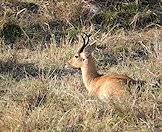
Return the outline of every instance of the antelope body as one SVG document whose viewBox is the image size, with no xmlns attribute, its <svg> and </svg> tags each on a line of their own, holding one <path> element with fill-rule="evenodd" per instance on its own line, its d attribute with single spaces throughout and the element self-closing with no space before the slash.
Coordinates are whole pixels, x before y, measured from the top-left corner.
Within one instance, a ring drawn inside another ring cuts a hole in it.
<svg viewBox="0 0 162 132">
<path fill-rule="evenodd" d="M 98 97 L 101 99 L 111 97 L 115 97 L 119 98 L 125 95 L 126 89 L 126 85 L 129 86 L 132 84 L 136 84 L 137 81 L 134 80 L 126 75 L 114 74 L 116 75 L 100 75 L 97 71 L 95 63 L 95 60 L 91 54 L 95 48 L 95 44 L 90 45 L 89 42 L 89 37 L 88 35 L 88 40 L 86 44 L 85 39 L 82 35 L 82 37 L 84 42 L 82 46 L 78 51 L 77 53 L 72 59 L 68 61 L 68 65 L 69 65 L 74 68 L 80 68 L 82 73 L 83 82 L 90 95 L 93 95 Z"/>
</svg>

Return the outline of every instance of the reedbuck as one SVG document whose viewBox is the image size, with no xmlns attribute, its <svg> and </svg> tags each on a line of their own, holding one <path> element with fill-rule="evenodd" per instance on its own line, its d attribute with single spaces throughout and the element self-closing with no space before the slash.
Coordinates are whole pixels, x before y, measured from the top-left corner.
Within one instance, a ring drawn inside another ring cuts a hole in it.
<svg viewBox="0 0 162 132">
<path fill-rule="evenodd" d="M 93 95 L 98 97 L 101 99 L 107 98 L 109 97 L 113 97 L 117 98 L 122 96 L 125 95 L 126 91 L 126 87 L 128 87 L 132 84 L 137 84 L 139 81 L 134 80 L 131 78 L 125 75 L 116 74 L 114 75 L 100 75 L 97 71 L 95 63 L 95 60 L 91 53 L 92 53 L 95 48 L 95 44 L 89 44 L 89 37 L 91 36 L 86 35 L 87 39 L 88 37 L 87 43 L 84 37 L 82 35 L 83 40 L 83 44 L 76 54 L 72 59 L 68 61 L 68 66 L 75 68 L 79 68 L 81 69 L 83 82 L 90 95 Z"/>
</svg>

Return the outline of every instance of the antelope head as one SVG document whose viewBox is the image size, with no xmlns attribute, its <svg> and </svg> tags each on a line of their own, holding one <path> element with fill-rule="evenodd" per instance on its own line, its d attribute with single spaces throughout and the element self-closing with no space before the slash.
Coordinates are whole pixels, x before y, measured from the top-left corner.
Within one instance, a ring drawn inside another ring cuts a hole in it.
<svg viewBox="0 0 162 132">
<path fill-rule="evenodd" d="M 92 63 L 90 63 L 93 59 L 91 54 L 95 48 L 95 43 L 91 44 L 89 44 L 90 39 L 89 41 L 89 39 L 91 35 L 88 35 L 84 33 L 85 37 L 83 36 L 81 36 L 83 40 L 83 44 L 82 45 L 78 50 L 74 57 L 68 61 L 68 65 L 69 65 L 74 68 L 78 68 L 87 67 L 89 63 L 90 64 Z M 87 37 L 87 42 L 86 40 Z"/>
</svg>

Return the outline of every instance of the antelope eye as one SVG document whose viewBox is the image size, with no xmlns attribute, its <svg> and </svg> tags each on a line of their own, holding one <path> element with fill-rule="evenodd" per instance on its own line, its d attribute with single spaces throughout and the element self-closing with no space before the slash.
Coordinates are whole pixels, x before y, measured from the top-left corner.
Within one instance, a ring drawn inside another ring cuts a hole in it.
<svg viewBox="0 0 162 132">
<path fill-rule="evenodd" d="M 78 58 L 80 56 L 75 55 L 75 58 Z"/>
</svg>

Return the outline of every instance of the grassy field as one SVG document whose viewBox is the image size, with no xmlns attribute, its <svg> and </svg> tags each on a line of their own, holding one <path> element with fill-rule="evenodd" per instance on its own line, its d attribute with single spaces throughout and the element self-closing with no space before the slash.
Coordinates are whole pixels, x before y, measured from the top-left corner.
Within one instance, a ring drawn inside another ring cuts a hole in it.
<svg viewBox="0 0 162 132">
<path fill-rule="evenodd" d="M 1 131 L 7 131 L 11 130 L 16 131 L 160 131 L 162 126 L 162 120 L 161 112 L 162 107 L 160 103 L 161 99 L 160 79 L 161 65 L 155 60 L 153 51 L 151 51 L 150 43 L 158 44 L 159 40 L 160 30 L 155 30 L 145 32 L 130 32 L 126 34 L 122 31 L 120 31 L 114 35 L 104 34 L 98 41 L 97 47 L 94 56 L 97 58 L 99 73 L 110 74 L 114 72 L 126 74 L 135 79 L 142 79 L 148 81 L 145 87 L 145 92 L 143 92 L 141 96 L 137 98 L 137 94 L 133 95 L 126 100 L 120 102 L 110 101 L 101 101 L 94 97 L 89 97 L 85 88 L 82 82 L 81 76 L 79 70 L 67 69 L 64 67 L 68 59 L 72 57 L 78 45 L 70 46 L 66 44 L 61 47 L 52 46 L 48 49 L 31 51 L 27 49 L 15 50 L 13 49 L 9 50 L 1 49 L 0 58 L 0 105 L 0 124 Z M 139 42 L 147 42 L 144 44 L 140 43 L 142 47 L 147 48 L 147 57 L 142 58 L 145 54 L 143 56 L 135 57 L 128 53 L 127 57 L 124 51 L 119 52 L 118 50 L 121 50 L 120 43 L 127 48 L 133 53 L 133 49 Z M 115 64 L 111 62 L 110 50 L 117 59 Z M 123 60 L 118 56 L 114 54 L 122 54 Z"/>
<path fill-rule="evenodd" d="M 158 47 L 161 46 L 162 28 L 158 27 L 135 30 L 125 30 L 122 28 L 111 31 L 112 28 L 105 32 L 100 32 L 96 31 L 95 27 L 82 27 L 81 30 L 88 33 L 91 32 L 92 34 L 91 42 L 96 41 L 96 49 L 93 54 L 97 61 L 97 65 L 99 73 L 106 74 L 110 74 L 117 73 L 126 74 L 136 80 L 145 80 L 147 84 L 143 87 L 144 92 L 140 91 L 140 95 L 135 93 L 128 97 L 126 97 L 119 101 L 115 100 L 99 100 L 98 98 L 89 96 L 88 93 L 83 84 L 80 70 L 65 68 L 66 62 L 73 56 L 77 48 L 83 43 L 79 34 L 76 35 L 77 39 L 72 43 L 69 42 L 71 36 L 66 37 L 64 41 L 58 47 L 55 41 L 51 41 L 49 46 L 42 47 L 43 40 L 40 41 L 42 35 L 36 28 L 25 29 L 32 23 L 36 23 L 41 19 L 43 24 L 48 20 L 42 20 L 41 17 L 36 14 L 32 16 L 37 18 L 35 20 L 27 17 L 30 21 L 25 20 L 25 24 L 22 18 L 27 15 L 25 14 L 19 19 L 14 16 L 14 11 L 19 15 L 16 10 L 3 10 L 2 16 L 3 16 L 0 22 L 2 30 L 5 22 L 9 20 L 4 16 L 4 12 L 11 13 L 10 18 L 14 17 L 19 24 L 23 35 L 19 35 L 19 30 L 11 37 L 16 36 L 14 44 L 14 49 L 10 47 L 7 41 L 4 37 L 0 37 L 0 131 L 4 132 L 13 131 L 22 131 L 26 132 L 35 131 L 47 131 L 51 132 L 56 131 L 79 132 L 81 131 L 92 132 L 98 132 L 102 131 L 109 132 L 162 132 L 162 67 L 156 56 Z M 32 0 L 32 2 L 44 4 L 42 0 L 42 2 Z M 28 48 L 30 43 L 33 48 Z M 2 3 L 10 3 L 4 0 Z M 27 31 L 32 29 L 32 33 Z M 49 16 L 45 17 L 49 19 Z M 8 6 L 0 4 L 4 6 Z"/>
</svg>

